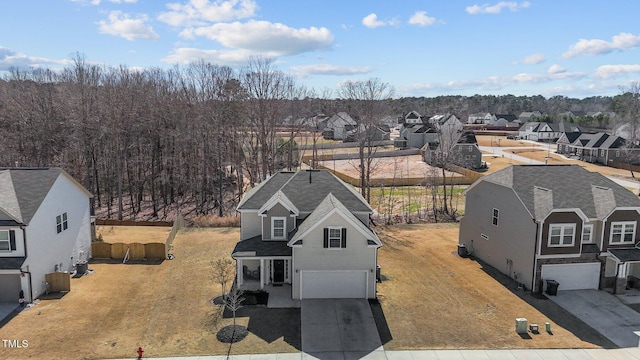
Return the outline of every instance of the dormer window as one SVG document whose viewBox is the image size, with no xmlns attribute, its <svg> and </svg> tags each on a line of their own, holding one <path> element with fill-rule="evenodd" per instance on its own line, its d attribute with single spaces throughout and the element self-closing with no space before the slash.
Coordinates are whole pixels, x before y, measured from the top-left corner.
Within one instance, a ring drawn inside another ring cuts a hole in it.
<svg viewBox="0 0 640 360">
<path fill-rule="evenodd" d="M 286 239 L 286 217 L 272 217 L 271 222 L 271 238 L 274 239 Z"/>
</svg>

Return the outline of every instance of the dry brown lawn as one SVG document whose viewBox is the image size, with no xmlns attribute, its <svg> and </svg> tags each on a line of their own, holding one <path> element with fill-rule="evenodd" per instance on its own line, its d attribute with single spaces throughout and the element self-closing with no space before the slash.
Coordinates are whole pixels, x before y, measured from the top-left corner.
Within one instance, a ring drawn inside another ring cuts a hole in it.
<svg viewBox="0 0 640 360">
<path fill-rule="evenodd" d="M 521 162 L 511 159 L 507 157 L 502 157 L 498 155 L 483 153 L 483 161 L 487 162 L 488 166 L 488 170 L 482 174 L 489 174 L 505 168 L 509 166 L 514 165 L 521 164 Z"/>
<path fill-rule="evenodd" d="M 405 178 L 418 178 L 429 177 L 435 175 L 439 175 L 441 170 L 425 163 L 420 155 L 408 155 L 410 156 L 375 158 L 372 163 L 372 179 L 387 178 L 394 178 L 398 179 Z M 355 178 L 359 177 L 358 167 L 359 159 L 351 159 L 349 160 L 325 161 L 319 163 L 328 168 Z M 460 173 L 448 172 L 448 177 L 462 176 Z"/>
<path fill-rule="evenodd" d="M 166 239 L 171 231 L 171 227 L 161 226 L 122 226 L 100 225 L 96 227 L 96 236 L 102 235 L 103 241 L 109 243 L 164 243 Z"/>
<path fill-rule="evenodd" d="M 447 348 L 470 349 L 533 348 L 590 348 L 611 344 L 565 312 L 561 311 L 549 300 L 539 300 L 519 290 L 510 290 L 486 272 L 496 272 L 490 268 L 485 269 L 475 260 L 457 257 L 458 224 L 430 224 L 426 225 L 407 225 L 379 230 L 384 246 L 380 249 L 379 257 L 383 278 L 377 289 L 392 338 L 384 347 L 389 350 Z M 515 333 L 515 320 L 519 317 L 525 317 L 532 323 L 540 324 L 543 331 L 538 335 L 531 335 L 531 339 L 524 339 Z M 541 308 L 552 317 L 546 315 L 523 300 L 538 301 Z M 553 336 L 544 332 L 544 325 L 547 321 L 551 323 Z M 580 334 L 579 338 L 564 327 L 568 327 Z"/>
<path fill-rule="evenodd" d="M 209 303 L 211 298 L 221 293 L 220 286 L 210 279 L 210 260 L 222 256 L 228 256 L 239 237 L 239 229 L 191 229 L 180 231 L 174 242 L 175 259 L 157 265 L 89 264 L 94 273 L 71 281 L 72 291 L 58 300 L 41 300 L 38 305 L 19 314 L 0 329 L 0 339 L 26 339 L 30 345 L 25 349 L 0 349 L 0 359 L 73 359 L 134 358 L 136 349 L 141 345 L 145 351 L 145 357 L 201 355 L 208 354 L 226 354 L 230 346 L 217 341 L 216 334 L 219 329 L 233 323 L 231 318 L 220 318 L 217 308 Z M 299 351 L 282 337 L 270 338 L 279 334 L 275 329 L 271 335 L 260 337 L 252 333 L 241 342 L 233 345 L 231 353 L 274 353 Z M 238 323 L 244 325 L 261 321 L 255 318 L 238 317 Z"/>
<path fill-rule="evenodd" d="M 515 140 L 507 139 L 506 136 L 479 135 L 477 135 L 476 138 L 479 146 L 500 147 L 524 147 L 531 146 L 530 142 L 521 141 L 523 140 Z"/>
<path fill-rule="evenodd" d="M 157 265 L 89 264 L 94 273 L 72 281 L 72 291 L 58 300 L 42 300 L 31 309 L 21 312 L 0 329 L 0 339 L 26 339 L 29 345 L 26 349 L 0 349 L 0 359 L 71 359 L 134 358 L 137 346 L 142 346 L 147 357 L 227 354 L 229 346 L 218 341 L 215 336 L 219 329 L 233 322 L 230 318 L 221 318 L 217 309 L 208 302 L 211 298 L 220 294 L 220 286 L 210 279 L 209 260 L 222 256 L 228 256 L 239 236 L 238 228 L 203 229 L 182 230 L 174 241 L 176 258 Z M 390 336 L 383 335 L 385 349 L 403 349 L 457 348 L 464 349 L 527 348 L 587 348 L 609 345 L 585 326 L 559 310 L 550 300 L 538 300 L 543 313 L 530 304 L 534 299 L 525 293 L 512 292 L 493 277 L 476 261 L 456 256 L 458 227 L 454 224 L 430 224 L 383 228 L 379 230 L 384 243 L 378 256 L 384 280 L 379 286 L 379 293 Z M 254 309 L 240 314 L 237 322 L 249 327 L 249 336 L 231 347 L 231 354 L 298 352 L 300 348 L 299 309 L 267 309 L 263 307 L 246 307 L 240 310 Z M 529 339 L 523 339 L 515 333 L 515 320 L 518 316 L 543 325 L 546 320 L 552 322 L 553 336 L 544 332 Z"/>
</svg>

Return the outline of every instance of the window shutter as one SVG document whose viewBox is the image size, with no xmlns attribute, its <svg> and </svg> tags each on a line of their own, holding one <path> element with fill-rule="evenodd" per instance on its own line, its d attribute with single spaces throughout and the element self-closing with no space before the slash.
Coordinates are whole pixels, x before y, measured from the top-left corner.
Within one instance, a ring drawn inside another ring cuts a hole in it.
<svg viewBox="0 0 640 360">
<path fill-rule="evenodd" d="M 16 249 L 16 245 L 15 232 L 14 230 L 10 230 L 9 232 L 10 242 L 10 247 L 11 251 L 15 251 Z"/>
<path fill-rule="evenodd" d="M 346 239 L 347 230 L 346 228 L 342 228 L 341 241 L 341 248 L 346 248 L 347 244 L 346 246 L 347 237 Z"/>
<path fill-rule="evenodd" d="M 324 241 L 323 246 L 324 248 L 328 248 L 329 243 L 328 245 L 329 230 L 328 228 L 324 228 Z"/>
</svg>

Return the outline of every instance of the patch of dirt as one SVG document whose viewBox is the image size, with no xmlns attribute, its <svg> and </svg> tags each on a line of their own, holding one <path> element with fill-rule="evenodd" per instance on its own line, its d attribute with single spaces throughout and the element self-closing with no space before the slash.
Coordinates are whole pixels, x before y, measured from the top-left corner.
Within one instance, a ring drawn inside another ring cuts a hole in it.
<svg viewBox="0 0 640 360">
<path fill-rule="evenodd" d="M 441 168 L 433 167 L 423 161 L 421 155 L 409 155 L 409 156 L 377 158 L 373 160 L 371 177 L 374 179 L 386 178 L 390 179 L 395 177 L 396 179 L 409 178 L 420 178 L 438 176 L 441 174 Z M 348 160 L 324 161 L 319 163 L 324 167 L 343 173 L 355 178 L 359 176 L 359 159 L 350 159 Z M 453 172 L 447 171 L 447 176 L 452 177 L 463 175 Z"/>
</svg>

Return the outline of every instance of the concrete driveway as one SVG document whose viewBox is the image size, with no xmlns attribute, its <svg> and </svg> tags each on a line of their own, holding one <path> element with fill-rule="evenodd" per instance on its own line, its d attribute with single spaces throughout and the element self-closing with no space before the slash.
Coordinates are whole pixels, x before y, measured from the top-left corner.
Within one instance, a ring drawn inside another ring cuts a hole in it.
<svg viewBox="0 0 640 360">
<path fill-rule="evenodd" d="M 374 353 L 384 356 L 382 345 L 368 301 L 363 299 L 310 299 L 301 301 L 301 330 L 302 352 L 320 359 L 358 359 L 367 355 L 376 357 Z"/>
<path fill-rule="evenodd" d="M 19 306 L 15 303 L 0 303 L 0 323 L 7 317 L 12 314 L 14 310 L 16 310 Z"/>
<path fill-rule="evenodd" d="M 624 304 L 615 296 L 605 291 L 593 290 L 569 290 L 565 291 L 559 290 L 557 296 L 548 296 L 548 298 L 556 303 L 610 340 L 617 345 L 623 348 L 633 347 L 635 348 L 639 346 L 639 336 L 633 332 L 640 332 L 640 314 Z"/>
</svg>

